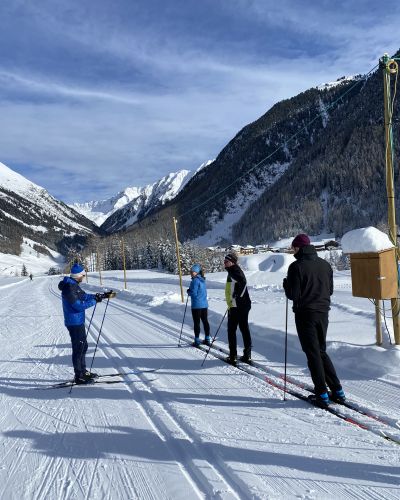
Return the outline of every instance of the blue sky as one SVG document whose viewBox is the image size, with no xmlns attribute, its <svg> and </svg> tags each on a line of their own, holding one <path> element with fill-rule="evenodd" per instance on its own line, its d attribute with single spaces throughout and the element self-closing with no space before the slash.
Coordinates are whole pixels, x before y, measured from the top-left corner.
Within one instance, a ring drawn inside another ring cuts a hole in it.
<svg viewBox="0 0 400 500">
<path fill-rule="evenodd" d="M 47 189 L 55 196 L 66 202 L 97 200 L 113 195 L 128 186 L 142 186 L 154 182 L 167 173 L 181 169 L 195 170 L 202 162 L 213 158 L 240 129 L 266 112 L 275 102 L 291 97 L 308 88 L 348 75 L 368 72 L 385 52 L 394 53 L 400 46 L 395 38 L 400 20 L 400 3 L 396 1 L 378 1 L 233 0 L 10 0 L 0 2 L 0 117 L 0 161 Z"/>
</svg>

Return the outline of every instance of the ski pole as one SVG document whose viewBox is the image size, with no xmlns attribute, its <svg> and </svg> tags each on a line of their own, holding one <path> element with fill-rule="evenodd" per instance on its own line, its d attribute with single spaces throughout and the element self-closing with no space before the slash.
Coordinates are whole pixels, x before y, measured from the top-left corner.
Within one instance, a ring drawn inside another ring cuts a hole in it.
<svg viewBox="0 0 400 500">
<path fill-rule="evenodd" d="M 181 338 L 184 322 L 187 308 L 189 295 L 187 295 L 187 297 L 184 313 L 182 323 L 180 334 L 178 345 L 179 348 L 180 346 Z"/>
<path fill-rule="evenodd" d="M 228 311 L 228 308 L 225 312 L 223 317 L 213 338 L 208 350 L 205 356 L 201 365 L 202 367 L 207 357 L 214 342 L 221 327 L 226 315 Z"/>
<path fill-rule="evenodd" d="M 99 341 L 101 334 L 102 329 L 105 317 L 109 302 L 110 298 L 110 296 L 108 296 L 106 305 L 102 320 L 101 326 L 100 327 L 99 332 L 96 343 L 95 349 L 91 363 L 90 370 L 89 368 L 89 373 L 91 373 L 91 371 L 95 357 Z"/>
<path fill-rule="evenodd" d="M 95 312 L 97 304 L 97 302 L 96 302 L 91 316 L 87 330 L 86 329 L 85 340 L 87 341 L 88 336 L 90 328 Z M 83 341 L 81 342 L 82 346 L 82 349 L 79 366 L 82 366 L 82 361 L 84 357 L 84 348 Z M 72 384 L 69 393 L 70 394 L 71 394 L 73 386 Z"/>
<path fill-rule="evenodd" d="M 287 348 L 288 328 L 288 298 L 286 298 L 286 312 L 285 331 L 285 357 L 284 376 L 284 393 L 283 400 L 286 401 L 286 386 L 287 366 Z"/>
<path fill-rule="evenodd" d="M 86 331 L 86 338 L 87 340 L 88 336 L 90 328 L 95 312 L 97 304 L 97 301 L 94 306 L 94 307 L 90 320 L 88 327 Z"/>
</svg>

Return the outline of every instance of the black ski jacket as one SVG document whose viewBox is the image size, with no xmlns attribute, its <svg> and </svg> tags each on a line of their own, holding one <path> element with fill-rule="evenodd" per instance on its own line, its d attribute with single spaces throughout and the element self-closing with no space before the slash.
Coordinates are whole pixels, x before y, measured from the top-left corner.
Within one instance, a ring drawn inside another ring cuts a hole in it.
<svg viewBox="0 0 400 500">
<path fill-rule="evenodd" d="M 308 245 L 301 248 L 295 256 L 297 261 L 292 263 L 289 267 L 287 277 L 284 281 L 283 285 L 287 298 L 293 301 L 293 312 L 299 312 L 307 311 L 318 312 L 327 312 L 330 308 L 330 297 L 333 292 L 333 272 L 329 263 L 318 256 L 315 249 L 312 245 Z"/>
</svg>

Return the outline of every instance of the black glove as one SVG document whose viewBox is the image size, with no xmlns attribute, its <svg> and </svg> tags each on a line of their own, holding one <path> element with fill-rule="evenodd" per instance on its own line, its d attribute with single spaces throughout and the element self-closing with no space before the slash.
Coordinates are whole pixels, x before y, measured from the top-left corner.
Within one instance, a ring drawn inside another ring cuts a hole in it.
<svg viewBox="0 0 400 500">
<path fill-rule="evenodd" d="M 187 292 L 188 295 L 190 291 L 190 290 L 188 287 Z"/>
<path fill-rule="evenodd" d="M 103 298 L 101 293 L 96 293 L 95 295 L 95 299 L 97 303 L 102 301 Z"/>
<path fill-rule="evenodd" d="M 287 286 L 287 278 L 284 278 L 283 281 L 283 289 L 286 290 Z"/>
<path fill-rule="evenodd" d="M 108 299 L 112 298 L 116 296 L 116 292 L 112 291 L 114 290 L 109 290 L 111 291 L 105 292 L 103 293 L 102 296 L 104 299 Z"/>
</svg>

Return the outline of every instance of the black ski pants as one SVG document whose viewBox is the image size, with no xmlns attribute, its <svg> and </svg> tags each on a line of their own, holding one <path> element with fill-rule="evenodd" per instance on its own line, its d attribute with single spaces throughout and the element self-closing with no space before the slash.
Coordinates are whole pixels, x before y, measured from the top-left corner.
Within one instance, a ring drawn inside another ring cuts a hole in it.
<svg viewBox="0 0 400 500">
<path fill-rule="evenodd" d="M 86 370 L 86 364 L 85 355 L 87 351 L 88 346 L 86 338 L 85 325 L 83 324 L 81 325 L 71 326 L 67 326 L 71 338 L 72 348 L 72 359 L 75 375 L 79 377 L 79 376 L 83 375 Z"/>
<path fill-rule="evenodd" d="M 341 385 L 332 362 L 326 351 L 326 338 L 329 321 L 328 316 L 328 312 L 320 312 L 302 311 L 295 313 L 295 320 L 298 336 L 303 350 L 307 358 L 308 365 L 315 389 L 316 394 L 321 394 L 327 391 L 327 385 L 333 392 L 341 388 Z"/>
<path fill-rule="evenodd" d="M 231 358 L 236 358 L 237 354 L 237 340 L 236 333 L 238 325 L 242 335 L 243 339 L 244 351 L 245 356 L 251 357 L 251 352 L 252 344 L 250 331 L 248 323 L 248 317 L 250 309 L 246 308 L 231 307 L 228 312 L 228 339 L 230 355 Z"/>
<path fill-rule="evenodd" d="M 194 330 L 195 336 L 197 339 L 200 335 L 200 321 L 202 322 L 204 330 L 205 336 L 210 336 L 210 328 L 208 320 L 208 309 L 206 308 L 202 308 L 200 309 L 192 309 L 192 316 L 194 324 Z"/>
</svg>

